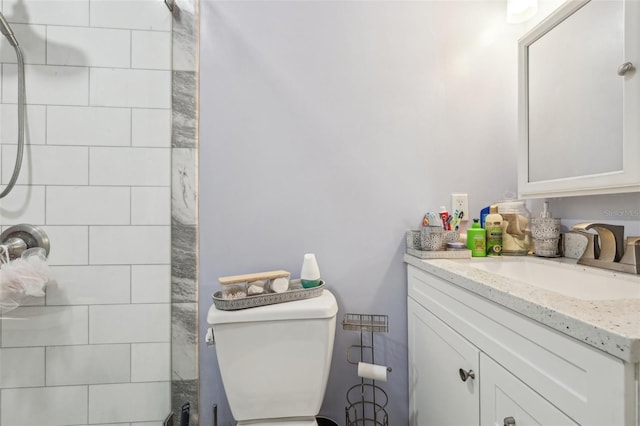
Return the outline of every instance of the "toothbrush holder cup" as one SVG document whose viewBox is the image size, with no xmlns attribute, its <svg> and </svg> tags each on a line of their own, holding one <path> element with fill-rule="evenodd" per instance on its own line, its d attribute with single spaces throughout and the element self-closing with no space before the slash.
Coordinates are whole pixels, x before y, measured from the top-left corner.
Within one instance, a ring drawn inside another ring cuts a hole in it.
<svg viewBox="0 0 640 426">
<path fill-rule="evenodd" d="M 421 250 L 426 251 L 434 251 L 441 250 L 443 245 L 444 239 L 444 229 L 440 226 L 422 226 L 420 230 L 420 244 Z"/>
<path fill-rule="evenodd" d="M 408 230 L 406 233 L 406 242 L 407 248 L 420 250 L 421 248 L 421 233 L 419 229 L 417 230 Z"/>
</svg>

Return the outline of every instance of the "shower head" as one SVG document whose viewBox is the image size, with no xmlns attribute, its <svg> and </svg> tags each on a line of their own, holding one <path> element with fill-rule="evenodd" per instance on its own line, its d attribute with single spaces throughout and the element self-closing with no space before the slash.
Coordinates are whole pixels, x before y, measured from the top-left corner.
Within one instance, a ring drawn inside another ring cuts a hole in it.
<svg viewBox="0 0 640 426">
<path fill-rule="evenodd" d="M 9 24 L 1 12 L 0 14 L 0 32 L 6 37 L 9 42 L 13 47 L 17 47 L 18 46 L 18 42 Z"/>
</svg>

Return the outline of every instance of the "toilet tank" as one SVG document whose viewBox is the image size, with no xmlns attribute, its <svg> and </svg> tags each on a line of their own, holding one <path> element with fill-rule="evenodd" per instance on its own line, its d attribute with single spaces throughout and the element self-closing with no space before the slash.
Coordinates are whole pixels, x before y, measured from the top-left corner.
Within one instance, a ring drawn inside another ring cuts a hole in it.
<svg viewBox="0 0 640 426">
<path fill-rule="evenodd" d="M 207 319 L 213 328 L 218 362 L 226 394 L 235 420 L 240 421 L 277 418 L 310 417 L 317 415 L 323 400 L 330 368 L 335 334 L 337 303 L 332 293 L 325 289 L 319 297 L 236 311 L 223 311 L 211 306 Z"/>
</svg>

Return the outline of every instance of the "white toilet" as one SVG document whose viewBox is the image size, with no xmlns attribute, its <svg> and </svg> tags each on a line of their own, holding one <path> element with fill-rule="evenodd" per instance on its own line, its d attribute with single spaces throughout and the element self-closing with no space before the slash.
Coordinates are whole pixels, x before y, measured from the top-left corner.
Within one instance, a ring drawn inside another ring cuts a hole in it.
<svg viewBox="0 0 640 426">
<path fill-rule="evenodd" d="M 336 298 L 326 288 L 319 297 L 235 311 L 218 310 L 212 304 L 207 319 L 213 328 L 218 361 L 224 387 L 232 413 L 238 425 L 267 426 L 317 426 L 315 418 L 319 411 L 324 397 L 331 363 L 335 332 L 337 308 Z"/>
</svg>

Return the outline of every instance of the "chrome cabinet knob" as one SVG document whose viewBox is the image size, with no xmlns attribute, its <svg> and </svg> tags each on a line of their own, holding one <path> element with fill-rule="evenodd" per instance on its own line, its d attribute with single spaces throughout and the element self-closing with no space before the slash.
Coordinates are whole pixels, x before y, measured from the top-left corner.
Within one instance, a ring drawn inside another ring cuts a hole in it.
<svg viewBox="0 0 640 426">
<path fill-rule="evenodd" d="M 516 424 L 515 418 L 510 416 L 504 418 L 503 423 L 504 426 L 515 426 Z"/>
<path fill-rule="evenodd" d="M 459 371 L 459 375 L 462 381 L 465 382 L 470 378 L 471 379 L 475 379 L 475 372 L 472 370 L 465 371 L 464 369 L 460 368 Z"/>
<path fill-rule="evenodd" d="M 635 70 L 635 69 L 634 65 L 630 62 L 626 62 L 618 67 L 617 73 L 619 76 L 623 76 L 627 74 L 627 73 Z"/>
</svg>

